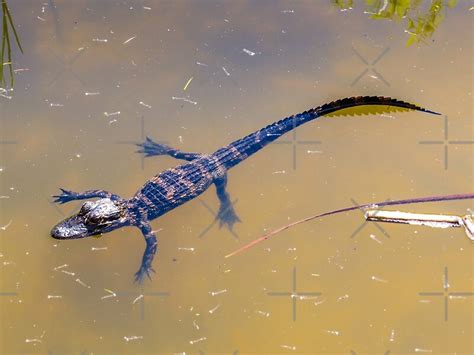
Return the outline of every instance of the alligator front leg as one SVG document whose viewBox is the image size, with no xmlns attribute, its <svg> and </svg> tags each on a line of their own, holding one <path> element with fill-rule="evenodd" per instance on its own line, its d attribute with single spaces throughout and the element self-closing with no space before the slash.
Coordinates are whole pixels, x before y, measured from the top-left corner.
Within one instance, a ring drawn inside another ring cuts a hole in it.
<svg viewBox="0 0 474 355">
<path fill-rule="evenodd" d="M 121 198 L 120 196 L 104 190 L 90 190 L 80 193 L 75 192 L 61 188 L 59 189 L 63 192 L 59 195 L 53 195 L 52 197 L 54 198 L 53 202 L 63 204 L 72 201 L 77 200 L 81 200 L 95 198 L 108 198 L 112 200 L 120 200 Z"/>
<path fill-rule="evenodd" d="M 160 143 L 155 142 L 147 136 L 146 139 L 143 143 L 136 144 L 140 149 L 136 152 L 143 153 L 145 157 L 148 157 L 162 155 L 167 155 L 179 159 L 183 160 L 190 161 L 194 160 L 202 156 L 202 154 L 196 153 L 183 152 L 179 150 Z"/>
<path fill-rule="evenodd" d="M 220 205 L 218 213 L 216 217 L 219 221 L 220 228 L 222 225 L 226 225 L 229 230 L 232 230 L 233 226 L 236 222 L 241 222 L 240 218 L 236 214 L 229 194 L 226 190 L 227 180 L 227 173 L 221 177 L 215 179 L 214 183 L 216 187 L 216 191 L 220 202 Z"/>
<path fill-rule="evenodd" d="M 135 281 L 140 283 L 143 282 L 145 275 L 151 280 L 150 272 L 156 272 L 152 267 L 152 262 L 155 254 L 157 250 L 157 240 L 148 221 L 142 220 L 138 225 L 145 239 L 146 247 L 143 256 L 141 265 L 139 269 L 135 275 Z"/>
</svg>

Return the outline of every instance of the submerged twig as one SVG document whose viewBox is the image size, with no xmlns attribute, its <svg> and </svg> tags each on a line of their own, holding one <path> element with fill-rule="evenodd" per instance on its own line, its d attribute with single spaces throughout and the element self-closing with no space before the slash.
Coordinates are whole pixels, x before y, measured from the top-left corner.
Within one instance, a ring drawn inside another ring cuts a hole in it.
<svg viewBox="0 0 474 355">
<path fill-rule="evenodd" d="M 279 233 L 285 230 L 300 224 L 323 217 L 359 209 L 377 208 L 385 206 L 398 205 L 433 202 L 459 200 L 474 199 L 474 193 L 468 193 L 466 194 L 459 194 L 440 196 L 433 196 L 417 198 L 388 201 L 377 203 L 372 203 L 338 209 L 304 218 L 294 222 L 290 223 L 272 231 L 258 238 L 235 251 L 225 256 L 227 258 L 233 256 L 242 252 L 261 242 L 262 242 Z"/>
</svg>

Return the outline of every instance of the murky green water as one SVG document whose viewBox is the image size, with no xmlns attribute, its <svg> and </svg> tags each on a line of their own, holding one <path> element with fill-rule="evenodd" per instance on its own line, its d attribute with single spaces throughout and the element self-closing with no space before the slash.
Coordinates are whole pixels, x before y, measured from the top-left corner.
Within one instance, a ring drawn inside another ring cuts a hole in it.
<svg viewBox="0 0 474 355">
<path fill-rule="evenodd" d="M 352 10 L 342 11 L 329 1 L 177 1 L 24 1 L 8 1 L 25 53 L 21 55 L 14 43 L 15 90 L 0 97 L 1 136 L 0 265 L 1 354 L 205 353 L 210 354 L 280 353 L 397 354 L 416 353 L 473 354 L 473 247 L 462 230 L 366 223 L 359 211 L 311 222 L 287 231 L 231 259 L 223 257 L 268 230 L 312 214 L 357 203 L 473 191 L 472 64 L 472 2 L 460 1 L 454 9 L 442 8 L 444 18 L 432 36 L 407 47 L 406 20 L 372 20 L 364 2 L 357 2 Z M 80 203 L 54 207 L 50 197 L 62 187 L 78 191 L 101 188 L 129 197 L 152 175 L 178 163 L 169 157 L 140 158 L 133 144 L 148 136 L 189 152 L 210 152 L 273 121 L 335 99 L 355 95 L 386 95 L 414 102 L 444 114 L 438 117 L 417 113 L 319 120 L 305 125 L 230 171 L 228 188 L 242 222 L 234 226 L 235 235 L 212 223 L 219 204 L 213 189 L 152 223 L 159 236 L 159 250 L 154 264 L 157 274 L 142 286 L 133 283 L 133 275 L 139 265 L 145 244 L 138 229 L 120 229 L 99 238 L 60 242 L 48 237 L 51 226 L 77 209 Z M 465 215 L 472 206 L 471 200 L 400 207 L 403 211 Z"/>
</svg>

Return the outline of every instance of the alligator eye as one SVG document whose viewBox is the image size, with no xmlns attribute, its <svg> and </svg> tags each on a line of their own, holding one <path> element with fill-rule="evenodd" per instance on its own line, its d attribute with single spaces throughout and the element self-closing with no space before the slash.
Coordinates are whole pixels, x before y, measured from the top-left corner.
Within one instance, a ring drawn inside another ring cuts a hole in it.
<svg viewBox="0 0 474 355">
<path fill-rule="evenodd" d="M 87 224 L 89 224 L 96 225 L 100 223 L 101 221 L 100 217 L 94 215 L 90 215 L 88 216 L 87 217 Z"/>
<path fill-rule="evenodd" d="M 89 211 L 91 210 L 94 204 L 94 203 L 90 201 L 86 201 L 82 206 L 79 212 L 79 215 L 84 215 Z"/>
</svg>

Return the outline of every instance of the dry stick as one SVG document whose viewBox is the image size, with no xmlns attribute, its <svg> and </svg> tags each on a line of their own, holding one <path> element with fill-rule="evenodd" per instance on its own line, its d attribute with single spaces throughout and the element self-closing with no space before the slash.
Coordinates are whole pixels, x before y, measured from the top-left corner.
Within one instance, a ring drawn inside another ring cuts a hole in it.
<svg viewBox="0 0 474 355">
<path fill-rule="evenodd" d="M 378 203 L 371 203 L 357 206 L 353 206 L 335 210 L 312 216 L 290 223 L 272 231 L 256 239 L 231 253 L 225 256 L 227 258 L 236 255 L 269 238 L 285 230 L 300 224 L 316 219 L 327 216 L 360 209 L 375 208 L 386 206 L 433 202 L 459 200 L 474 199 L 474 193 L 469 193 L 465 194 L 459 194 L 440 196 L 433 196 L 410 199 L 406 199 L 382 202 Z"/>
</svg>

